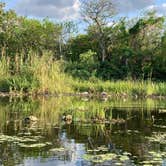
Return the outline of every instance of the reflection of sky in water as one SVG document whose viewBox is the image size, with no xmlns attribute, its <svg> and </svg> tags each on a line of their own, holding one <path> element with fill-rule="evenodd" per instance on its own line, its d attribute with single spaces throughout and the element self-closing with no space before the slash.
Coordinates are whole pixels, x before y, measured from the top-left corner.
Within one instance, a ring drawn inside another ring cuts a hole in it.
<svg viewBox="0 0 166 166">
<path fill-rule="evenodd" d="M 78 144 L 74 143 L 74 140 L 67 140 L 67 138 L 65 143 L 64 141 L 64 148 L 65 146 L 68 150 L 69 148 L 68 154 L 65 155 L 67 155 L 69 160 L 65 160 L 65 156 L 64 159 L 64 161 L 57 159 L 57 157 L 56 156 L 52 156 L 48 158 L 44 159 L 40 157 L 36 158 L 25 158 L 24 163 L 21 165 L 18 166 L 23 166 L 54 166 L 82 166 L 83 164 L 83 155 L 86 153 L 84 144 Z"/>
<path fill-rule="evenodd" d="M 65 132 L 62 132 L 61 139 L 60 137 L 62 144 L 62 146 L 66 149 L 68 149 L 68 153 L 69 159 L 71 163 L 71 164 L 79 166 L 80 165 L 82 165 L 83 158 L 83 154 L 84 155 L 86 151 L 85 150 L 85 146 L 86 145 L 82 144 L 75 143 L 75 140 L 73 139 L 68 139 Z M 67 164 L 70 165 L 69 163 L 64 163 L 65 166 Z"/>
<path fill-rule="evenodd" d="M 6 105 L 0 103 L 0 131 L 6 135 L 15 136 L 19 136 L 19 133 L 31 133 L 40 136 L 42 133 L 42 138 L 37 143 L 42 143 L 51 142 L 52 145 L 44 148 L 35 150 L 33 149 L 23 149 L 19 147 L 19 145 L 12 142 L 7 143 L 8 145 L 0 143 L 0 161 L 4 162 L 6 155 L 10 163 L 16 162 L 17 163 L 23 163 L 19 166 L 82 166 L 93 165 L 93 164 L 84 160 L 84 155 L 89 154 L 93 155 L 97 153 L 92 150 L 96 150 L 99 147 L 103 146 L 108 149 L 109 146 L 109 151 L 119 155 L 125 152 L 131 153 L 132 156 L 136 156 L 139 161 L 143 161 L 144 159 L 149 160 L 148 155 L 148 151 L 162 152 L 166 152 L 166 146 L 159 144 L 161 143 L 154 144 L 146 139 L 145 136 L 149 137 L 154 133 L 166 132 L 166 129 L 161 129 L 159 125 L 165 126 L 166 113 L 158 112 L 159 108 L 166 108 L 165 101 L 156 100 L 155 103 L 153 100 L 147 101 L 136 101 L 129 103 L 125 101 L 119 104 L 124 108 L 114 107 L 109 110 L 108 108 L 112 101 L 109 103 L 100 103 L 103 107 L 96 107 L 96 103 L 93 103 L 81 101 L 83 103 L 74 103 L 77 105 L 85 104 L 84 107 L 88 106 L 88 104 L 93 104 L 94 109 L 101 109 L 107 104 L 107 111 L 105 111 L 105 117 L 112 118 L 114 123 L 105 124 L 87 123 L 83 123 L 75 122 L 69 125 L 65 124 L 65 122 L 61 123 L 55 128 L 50 126 L 42 126 L 42 121 L 33 126 L 32 124 L 25 126 L 17 119 L 22 119 L 26 116 L 22 108 L 17 102 L 15 104 L 8 106 L 8 101 Z M 49 104 L 46 102 L 42 104 L 48 105 L 45 108 L 51 116 L 47 118 L 45 119 L 46 123 L 50 121 L 50 118 L 54 120 L 58 112 L 56 113 L 54 107 L 52 112 L 56 114 L 51 114 L 48 108 Z M 38 117 L 36 113 L 41 113 L 40 106 L 37 111 L 32 102 L 31 104 L 30 110 L 35 111 L 32 113 Z M 52 152 L 49 150 L 55 148 L 64 148 L 65 150 L 61 152 Z M 124 119 L 124 123 L 117 123 L 116 119 Z M 132 157 L 126 163 L 130 166 L 133 159 Z M 142 109 L 142 104 L 144 107 L 148 105 L 148 109 Z M 163 166 L 166 166 L 166 160 L 163 160 Z M 152 114 L 156 120 L 153 123 L 152 119 Z M 26 100 L 21 106 L 27 104 Z M 50 102 L 55 104 L 55 99 Z M 17 110 L 22 110 L 16 115 Z M 124 106 L 130 107 L 130 109 L 125 108 Z M 9 165 L 7 162 L 3 165 Z M 84 113 L 81 109 L 80 113 Z M 111 164 L 110 160 L 108 164 L 107 165 Z M 88 110 L 92 112 L 92 109 Z M 49 108 L 52 106 L 51 103 Z M 92 147 L 90 144 L 91 141 Z M 89 116 L 88 112 L 86 112 Z M 166 158 L 166 156 L 162 158 Z"/>
<path fill-rule="evenodd" d="M 68 139 L 65 132 L 62 132 L 60 137 L 61 146 L 68 150 L 66 151 L 64 158 L 63 156 L 64 161 L 57 159 L 57 156 L 51 156 L 48 158 L 43 158 L 39 157 L 35 159 L 33 158 L 25 158 L 23 165 L 26 166 L 53 166 L 51 165 L 58 166 L 71 166 L 75 165 L 78 166 L 82 166 L 83 164 L 83 156 L 86 152 L 85 149 L 85 145 L 83 144 L 75 143 L 75 140 L 73 139 Z"/>
<path fill-rule="evenodd" d="M 162 166 L 166 166 L 166 159 L 164 159 L 163 162 Z"/>
</svg>

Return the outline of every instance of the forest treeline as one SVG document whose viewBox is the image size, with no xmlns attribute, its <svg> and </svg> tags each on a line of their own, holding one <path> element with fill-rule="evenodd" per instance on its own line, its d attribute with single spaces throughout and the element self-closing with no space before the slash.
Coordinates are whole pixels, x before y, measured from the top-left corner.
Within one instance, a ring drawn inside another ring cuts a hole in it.
<svg viewBox="0 0 166 166">
<path fill-rule="evenodd" d="M 6 69 L 3 68 L 8 67 L 9 72 L 13 76 L 19 72 L 20 64 L 24 63 L 24 69 L 26 64 L 32 64 L 33 56 L 37 54 L 38 60 L 36 61 L 40 61 L 45 53 L 54 55 L 51 60 L 52 61 L 60 60 L 64 70 L 67 74 L 79 79 L 88 80 L 95 78 L 98 78 L 102 80 L 108 80 L 145 79 L 157 80 L 161 81 L 166 80 L 166 33 L 165 16 L 158 16 L 155 11 L 150 11 L 139 17 L 131 19 L 123 18 L 113 21 L 102 27 L 102 30 L 100 34 L 94 21 L 88 26 L 84 34 L 80 34 L 75 23 L 68 21 L 70 22 L 57 23 L 46 18 L 42 20 L 34 19 L 29 18 L 17 15 L 15 11 L 11 10 L 5 11 L 5 3 L 0 3 L 0 51 L 2 76 Z M 103 48 L 105 49 L 104 58 L 101 56 L 103 51 L 100 46 L 102 40 Z M 12 80 L 10 81 L 10 86 L 17 82 Z M 3 59 L 5 59 L 5 65 L 3 65 Z M 102 33 L 101 38 L 97 37 Z M 49 65 L 49 63 L 45 63 L 45 65 Z"/>
</svg>

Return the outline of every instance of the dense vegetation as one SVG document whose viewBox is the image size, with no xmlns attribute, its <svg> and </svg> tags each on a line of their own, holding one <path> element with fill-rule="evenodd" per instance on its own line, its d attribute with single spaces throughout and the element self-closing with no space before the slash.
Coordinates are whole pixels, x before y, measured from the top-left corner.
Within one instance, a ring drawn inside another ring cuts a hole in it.
<svg viewBox="0 0 166 166">
<path fill-rule="evenodd" d="M 109 91 L 117 93 L 128 93 L 132 94 L 135 90 L 141 88 L 141 93 L 150 94 L 166 95 L 166 87 L 165 83 L 154 83 L 150 81 L 165 81 L 166 77 L 166 39 L 165 16 L 158 16 L 154 11 L 146 12 L 143 17 L 133 19 L 121 18 L 120 20 L 112 21 L 111 25 L 106 24 L 101 27 L 97 26 L 97 22 L 92 21 L 87 29 L 86 33 L 82 34 L 77 33 L 76 26 L 73 22 L 56 23 L 47 19 L 40 20 L 32 19 L 16 15 L 15 11 L 10 10 L 8 11 L 4 10 L 4 4 L 0 2 L 0 87 L 0 91 L 7 92 L 20 91 L 18 92 L 41 93 L 48 93 L 71 92 L 71 88 L 63 88 L 73 86 L 74 90 L 81 91 L 87 90 L 93 92 L 95 87 L 99 91 Z M 143 83 L 142 80 L 148 80 Z M 122 81 L 114 82 L 121 79 Z M 133 81 L 125 81 L 126 80 L 135 80 Z M 107 81 L 105 83 L 101 81 Z"/>
<path fill-rule="evenodd" d="M 165 17 L 157 17 L 152 11 L 136 21 L 132 20 L 122 19 L 114 24 L 113 26 L 104 28 L 105 36 L 105 42 L 107 54 L 106 53 L 105 61 L 102 61 L 100 55 L 100 50 L 98 46 L 98 40 L 96 39 L 95 26 L 89 27 L 87 34 L 77 36 L 71 39 L 68 44 L 70 45 L 71 50 L 71 54 L 65 56 L 71 61 L 68 67 L 67 66 L 67 71 L 72 72 L 73 76 L 82 78 L 94 76 L 107 80 L 114 79 L 124 79 L 128 78 L 137 79 L 144 79 L 151 78 L 154 80 L 164 80 L 166 72 L 166 58 L 165 54 L 166 44 L 166 33 L 164 25 L 165 23 Z"/>
</svg>

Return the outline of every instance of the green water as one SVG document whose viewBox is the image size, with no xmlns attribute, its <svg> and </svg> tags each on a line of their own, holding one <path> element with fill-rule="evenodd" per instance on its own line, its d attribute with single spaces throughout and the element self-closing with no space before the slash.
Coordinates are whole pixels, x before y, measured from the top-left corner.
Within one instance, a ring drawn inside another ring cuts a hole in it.
<svg viewBox="0 0 166 166">
<path fill-rule="evenodd" d="M 107 101 L 75 97 L 44 98 L 26 98 L 22 99 L 14 98 L 0 98 L 0 165 L 9 166 L 19 165 L 32 166 L 49 166 L 53 165 L 62 166 L 69 166 L 114 165 L 124 165 L 128 166 L 137 165 L 166 165 L 166 102 L 164 99 L 160 100 L 144 99 L 137 100 L 125 99 L 111 99 Z M 33 116 L 37 118 L 37 121 L 24 121 L 28 116 Z M 62 120 L 69 115 L 73 118 L 66 121 Z"/>
</svg>

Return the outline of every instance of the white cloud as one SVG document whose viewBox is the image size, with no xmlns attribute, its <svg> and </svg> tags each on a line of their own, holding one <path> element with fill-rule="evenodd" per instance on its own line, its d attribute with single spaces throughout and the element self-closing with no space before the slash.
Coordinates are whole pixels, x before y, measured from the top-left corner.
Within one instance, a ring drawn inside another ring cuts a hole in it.
<svg viewBox="0 0 166 166">
<path fill-rule="evenodd" d="M 147 10 L 154 10 L 156 6 L 157 5 L 151 5 L 147 7 Z"/>
<path fill-rule="evenodd" d="M 156 10 L 159 17 L 160 16 L 166 15 L 166 3 L 162 3 L 164 4 L 156 5 L 152 5 L 147 7 L 147 10 Z"/>
<path fill-rule="evenodd" d="M 114 22 L 112 21 L 108 23 L 107 26 L 111 26 L 114 25 Z"/>
<path fill-rule="evenodd" d="M 79 0 L 24 0 L 20 0 L 18 4 L 17 4 L 15 8 L 17 12 L 18 13 L 25 16 L 41 17 L 46 17 L 53 18 L 58 20 L 75 19 L 79 17 L 79 8 L 80 4 Z"/>
<path fill-rule="evenodd" d="M 15 7 L 16 11 L 20 14 L 25 16 L 29 16 L 41 18 L 46 17 L 53 18 L 58 20 L 77 19 L 79 18 L 79 14 L 80 2 L 82 0 L 18 0 L 18 2 Z M 129 13 L 133 13 L 142 9 L 154 10 L 154 9 L 158 11 L 159 14 L 166 14 L 166 3 L 164 3 L 160 5 L 156 5 L 155 0 L 112 0 L 114 4 L 115 4 L 119 14 L 125 15 Z"/>
<path fill-rule="evenodd" d="M 162 7 L 166 8 L 166 3 L 164 3 L 163 2 Z"/>
<path fill-rule="evenodd" d="M 149 6 L 155 5 L 155 0 L 113 0 L 114 4 L 116 5 L 119 12 L 121 13 L 125 13 L 134 12 L 134 11 L 143 9 Z"/>
</svg>

